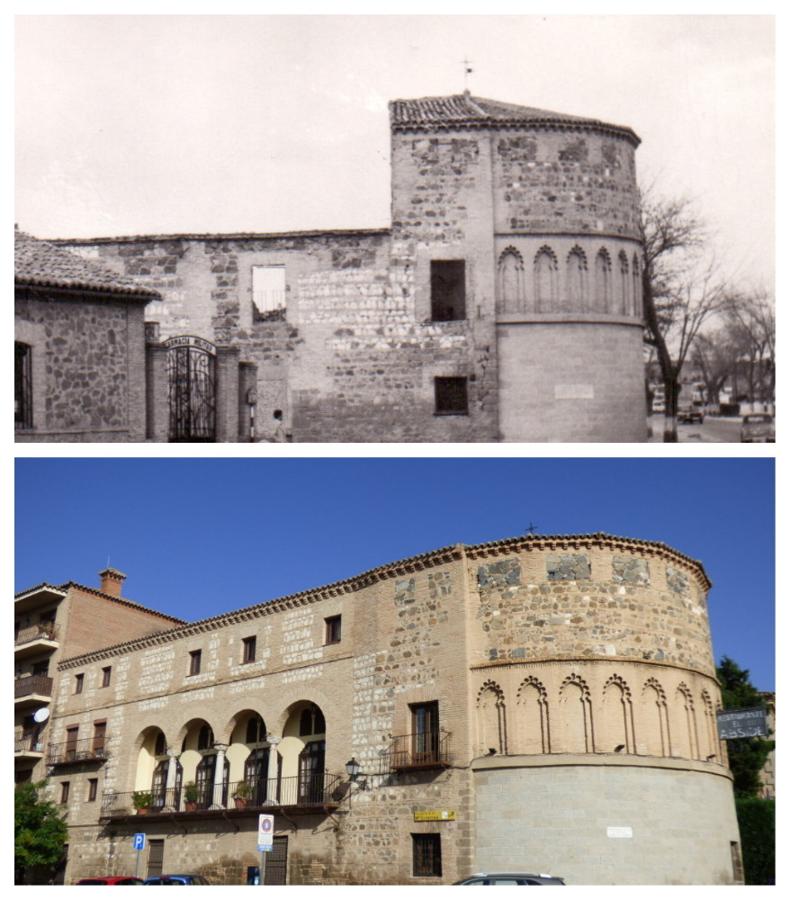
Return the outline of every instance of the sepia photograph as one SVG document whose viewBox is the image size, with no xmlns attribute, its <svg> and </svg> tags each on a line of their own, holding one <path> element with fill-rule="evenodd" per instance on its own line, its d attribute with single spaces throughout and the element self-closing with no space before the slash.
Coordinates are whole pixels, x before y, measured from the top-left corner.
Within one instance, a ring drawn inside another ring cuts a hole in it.
<svg viewBox="0 0 790 900">
<path fill-rule="evenodd" d="M 85 16 L 18 16 L 16 34 L 15 431 L 17 442 L 483 442 L 770 442 L 774 440 L 774 25 L 772 16 Z"/>
</svg>

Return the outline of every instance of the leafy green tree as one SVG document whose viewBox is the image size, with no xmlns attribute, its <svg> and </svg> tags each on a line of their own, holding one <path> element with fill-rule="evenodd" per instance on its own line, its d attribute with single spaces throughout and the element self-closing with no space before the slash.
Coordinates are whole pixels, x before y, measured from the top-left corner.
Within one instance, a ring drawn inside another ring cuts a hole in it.
<svg viewBox="0 0 790 900">
<path fill-rule="evenodd" d="M 15 883 L 34 883 L 44 880 L 62 858 L 67 840 L 67 826 L 57 806 L 40 796 L 46 782 L 25 782 L 15 787 Z"/>
<path fill-rule="evenodd" d="M 730 768 L 733 774 L 736 797 L 755 797 L 759 795 L 760 783 L 759 775 L 769 754 L 774 748 L 774 741 L 759 738 L 742 738 L 727 741 Z M 722 699 L 724 709 L 759 707 L 765 707 L 764 699 L 749 679 L 749 671 L 742 669 L 731 658 L 724 656 L 716 670 L 721 687 Z"/>
</svg>

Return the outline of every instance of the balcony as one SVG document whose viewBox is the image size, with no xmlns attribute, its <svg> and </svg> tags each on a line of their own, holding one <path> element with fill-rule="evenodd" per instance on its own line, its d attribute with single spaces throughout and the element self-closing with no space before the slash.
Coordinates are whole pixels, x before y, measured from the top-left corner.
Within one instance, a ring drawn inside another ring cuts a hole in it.
<svg viewBox="0 0 790 900">
<path fill-rule="evenodd" d="M 64 766 L 76 763 L 93 762 L 102 762 L 106 760 L 108 755 L 104 740 L 98 740 L 94 738 L 86 738 L 86 739 L 49 744 L 47 755 L 47 764 L 51 766 Z"/>
<path fill-rule="evenodd" d="M 151 803 L 145 812 L 136 810 L 133 801 L 134 793 L 105 792 L 102 799 L 101 818 L 118 820 L 139 815 L 192 817 L 217 815 L 225 817 L 230 810 L 236 813 L 287 811 L 289 814 L 327 812 L 337 808 L 344 794 L 343 788 L 347 779 L 325 773 L 306 777 L 294 777 L 275 779 L 254 779 L 222 785 L 199 787 L 186 799 L 187 787 L 151 791 Z"/>
<path fill-rule="evenodd" d="M 36 624 L 20 630 L 15 634 L 15 659 L 36 655 L 42 651 L 55 651 L 59 645 L 58 627 L 53 622 L 45 622 Z"/>
<path fill-rule="evenodd" d="M 28 735 L 15 739 L 15 759 L 23 760 L 25 759 L 38 760 L 44 757 L 44 748 L 43 743 L 39 737 Z"/>
<path fill-rule="evenodd" d="M 52 698 L 53 681 L 51 677 L 43 675 L 30 675 L 15 679 L 14 685 L 15 691 L 15 708 L 36 705 L 50 702 Z"/>
<path fill-rule="evenodd" d="M 446 768 L 451 765 L 451 758 L 449 742 L 450 734 L 445 732 L 424 732 L 420 733 L 396 736 L 384 761 L 389 763 L 389 769 L 396 772 L 427 769 Z"/>
</svg>

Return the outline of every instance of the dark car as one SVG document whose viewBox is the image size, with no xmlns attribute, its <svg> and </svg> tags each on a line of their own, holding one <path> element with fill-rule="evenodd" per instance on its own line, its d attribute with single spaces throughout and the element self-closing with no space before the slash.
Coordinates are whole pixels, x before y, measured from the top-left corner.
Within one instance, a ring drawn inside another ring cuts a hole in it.
<svg viewBox="0 0 790 900">
<path fill-rule="evenodd" d="M 564 885 L 565 881 L 561 878 L 546 874 L 506 873 L 477 873 L 467 878 L 454 883 L 458 885 Z"/>
<path fill-rule="evenodd" d="M 210 883 L 204 876 L 196 874 L 168 874 L 147 878 L 143 883 L 146 885 L 209 885 Z"/>
<path fill-rule="evenodd" d="M 740 442 L 775 442 L 775 428 L 773 416 L 768 414 L 750 414 L 743 417 L 740 433 Z"/>
<path fill-rule="evenodd" d="M 83 878 L 76 882 L 77 885 L 140 885 L 144 883 L 142 878 L 131 876 L 98 876 Z"/>
<path fill-rule="evenodd" d="M 704 424 L 704 410 L 701 403 L 696 402 L 683 405 L 678 408 L 678 419 L 679 423 L 684 423 L 691 424 L 695 423 Z"/>
</svg>

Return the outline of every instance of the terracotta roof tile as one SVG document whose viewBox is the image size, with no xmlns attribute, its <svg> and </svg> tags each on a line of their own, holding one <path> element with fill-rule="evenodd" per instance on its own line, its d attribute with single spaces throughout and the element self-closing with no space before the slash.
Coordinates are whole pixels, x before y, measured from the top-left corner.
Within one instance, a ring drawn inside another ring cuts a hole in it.
<svg viewBox="0 0 790 900">
<path fill-rule="evenodd" d="M 522 124 L 539 124 L 558 127 L 570 127 L 609 131 L 625 137 L 637 145 L 640 141 L 636 134 L 628 127 L 611 124 L 595 119 L 571 115 L 472 96 L 467 93 L 442 97 L 428 97 L 413 99 L 397 100 L 390 102 L 390 117 L 393 130 L 452 127 L 516 126 Z"/>
<path fill-rule="evenodd" d="M 160 299 L 161 295 L 156 291 L 143 285 L 134 279 L 117 273 L 77 254 L 48 242 L 33 237 L 19 230 L 15 230 L 15 282 L 19 285 L 28 285 L 124 295 L 130 298 Z"/>
</svg>

